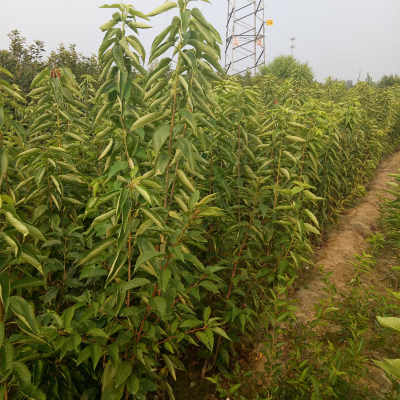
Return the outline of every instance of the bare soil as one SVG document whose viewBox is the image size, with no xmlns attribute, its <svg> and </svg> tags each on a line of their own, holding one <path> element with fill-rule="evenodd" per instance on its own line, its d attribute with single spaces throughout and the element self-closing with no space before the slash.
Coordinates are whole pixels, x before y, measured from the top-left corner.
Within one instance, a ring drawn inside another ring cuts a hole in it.
<svg viewBox="0 0 400 400">
<path fill-rule="evenodd" d="M 366 195 L 357 206 L 344 212 L 335 228 L 329 233 L 327 239 L 323 244 L 321 248 L 316 251 L 315 258 L 315 265 L 320 269 L 310 279 L 305 286 L 300 288 L 294 296 L 298 307 L 296 315 L 300 322 L 307 322 L 313 319 L 316 307 L 326 296 L 326 277 L 329 273 L 328 281 L 334 285 L 339 293 L 345 293 L 348 282 L 353 278 L 356 272 L 354 268 L 354 256 L 360 254 L 368 248 L 367 238 L 376 230 L 380 215 L 380 203 L 392 196 L 387 192 L 390 183 L 395 179 L 389 175 L 399 172 L 400 166 L 400 153 L 399 151 L 381 163 Z"/>
</svg>

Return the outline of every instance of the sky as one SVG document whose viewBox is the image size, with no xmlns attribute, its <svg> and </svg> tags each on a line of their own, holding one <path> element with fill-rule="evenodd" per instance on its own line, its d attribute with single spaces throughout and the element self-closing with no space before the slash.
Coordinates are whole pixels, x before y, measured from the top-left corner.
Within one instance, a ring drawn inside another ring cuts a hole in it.
<svg viewBox="0 0 400 400">
<path fill-rule="evenodd" d="M 265 0 L 265 17 L 274 19 L 274 26 L 269 30 L 268 49 L 268 61 L 279 55 L 290 55 L 290 37 L 296 37 L 295 57 L 309 64 L 318 80 L 323 80 L 330 76 L 340 79 L 350 80 L 365 79 L 367 72 L 377 81 L 385 74 L 400 74 L 400 0 Z M 60 43 L 68 44 L 74 43 L 83 54 L 90 55 L 96 52 L 104 34 L 98 28 L 110 18 L 112 11 L 98 7 L 108 1 L 102 0 L 1 0 L 0 27 L 0 50 L 8 47 L 7 33 L 16 28 L 30 41 L 43 40 L 49 50 L 55 49 Z M 227 11 L 227 0 L 211 0 L 209 5 L 199 1 L 192 4 L 201 9 L 208 20 L 220 31 L 223 38 Z M 143 36 L 143 41 L 148 49 L 153 37 L 172 19 L 173 11 L 152 19 L 153 29 L 147 31 Z M 164 0 L 125 0 L 139 10 L 147 12 L 162 4 Z"/>
</svg>

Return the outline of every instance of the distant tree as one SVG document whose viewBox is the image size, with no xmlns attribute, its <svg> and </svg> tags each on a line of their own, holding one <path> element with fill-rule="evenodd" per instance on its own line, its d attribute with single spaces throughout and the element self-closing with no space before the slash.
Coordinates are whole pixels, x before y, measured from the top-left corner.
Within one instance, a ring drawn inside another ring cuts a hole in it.
<svg viewBox="0 0 400 400">
<path fill-rule="evenodd" d="M 378 86 L 382 88 L 390 87 L 391 86 L 400 85 L 400 77 L 399 75 L 395 75 L 391 74 L 393 75 L 387 75 L 383 76 L 379 82 L 378 81 Z"/>
<path fill-rule="evenodd" d="M 373 79 L 372 75 L 369 73 L 367 73 L 366 77 L 365 82 L 369 84 L 369 85 L 376 86 L 376 84 L 374 80 Z"/>
<path fill-rule="evenodd" d="M 17 83 L 26 91 L 29 87 L 30 83 L 35 75 L 43 68 L 43 57 L 45 52 L 44 43 L 41 41 L 37 40 L 30 45 L 27 44 L 27 41 L 18 30 L 13 30 L 8 35 L 10 41 L 8 50 L 0 50 L 0 65 L 10 71 L 14 76 L 16 84 Z"/>
<path fill-rule="evenodd" d="M 56 51 L 52 51 L 50 55 L 47 60 L 46 64 L 51 67 L 67 67 L 71 70 L 78 80 L 84 75 L 96 75 L 99 70 L 97 59 L 95 56 L 87 57 L 78 52 L 75 44 L 70 44 L 67 49 L 64 44 L 60 44 Z"/>
<path fill-rule="evenodd" d="M 14 75 L 14 82 L 18 84 L 25 92 L 29 91 L 32 80 L 41 70 L 47 66 L 54 67 L 69 67 L 79 81 L 83 75 L 92 75 L 96 76 L 99 70 L 96 56 L 87 57 L 78 52 L 75 44 L 66 47 L 62 43 L 56 50 L 51 52 L 50 56 L 46 57 L 46 51 L 44 42 L 36 39 L 32 44 L 28 44 L 26 38 L 17 30 L 13 30 L 8 35 L 10 41 L 8 50 L 0 50 L 0 66 L 4 67 Z"/>
<path fill-rule="evenodd" d="M 261 75 L 271 74 L 281 79 L 287 79 L 291 78 L 307 83 L 311 83 L 314 79 L 313 73 L 311 69 L 307 63 L 302 63 L 291 56 L 281 56 L 274 59 L 271 64 L 267 66 L 261 67 L 260 72 Z"/>
</svg>

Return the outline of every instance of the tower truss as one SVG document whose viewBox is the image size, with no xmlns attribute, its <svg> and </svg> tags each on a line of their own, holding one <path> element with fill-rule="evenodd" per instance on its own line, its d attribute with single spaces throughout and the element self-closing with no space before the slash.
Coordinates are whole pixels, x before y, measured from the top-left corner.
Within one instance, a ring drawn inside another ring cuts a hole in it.
<svg viewBox="0 0 400 400">
<path fill-rule="evenodd" d="M 228 0 L 228 15 L 226 27 L 225 66 L 228 73 L 233 75 L 243 73 L 247 71 L 255 72 L 259 66 L 265 65 L 266 61 L 265 13 L 264 0 Z"/>
</svg>

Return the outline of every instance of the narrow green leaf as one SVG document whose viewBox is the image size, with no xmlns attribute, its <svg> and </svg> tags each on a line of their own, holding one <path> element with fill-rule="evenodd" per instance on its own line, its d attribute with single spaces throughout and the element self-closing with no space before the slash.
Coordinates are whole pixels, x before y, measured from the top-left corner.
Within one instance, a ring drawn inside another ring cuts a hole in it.
<svg viewBox="0 0 400 400">
<path fill-rule="evenodd" d="M 44 273 L 43 268 L 41 264 L 35 257 L 31 255 L 26 253 L 27 252 L 22 252 L 20 256 L 20 261 L 23 262 L 27 263 L 31 265 L 35 268 L 44 276 Z"/>
<path fill-rule="evenodd" d="M 80 266 L 88 262 L 99 255 L 105 250 L 110 247 L 114 244 L 114 239 L 110 239 L 98 246 L 82 259 L 79 261 L 77 265 Z"/>
<path fill-rule="evenodd" d="M 228 340 L 231 340 L 227 334 L 223 329 L 219 327 L 212 328 L 212 330 L 217 334 L 223 337 Z"/>
<path fill-rule="evenodd" d="M 121 289 L 125 291 L 134 289 L 145 286 L 151 283 L 148 279 L 142 278 L 135 278 L 131 280 L 123 283 L 122 285 L 121 283 Z"/>
<path fill-rule="evenodd" d="M 153 298 L 153 300 L 155 307 L 159 313 L 161 318 L 163 318 L 166 316 L 167 306 L 166 300 L 162 297 L 161 296 L 157 296 Z"/>
<path fill-rule="evenodd" d="M 164 355 L 162 356 L 173 379 L 176 381 L 176 376 L 175 367 L 173 363 L 169 357 L 165 354 L 162 354 Z"/>
<path fill-rule="evenodd" d="M 150 113 L 143 116 L 136 120 L 132 125 L 130 129 L 132 131 L 134 131 L 143 127 L 157 120 L 163 115 L 159 112 L 153 112 L 155 113 Z"/>
<path fill-rule="evenodd" d="M 22 322 L 28 329 L 35 333 L 39 333 L 39 325 L 34 314 L 33 306 L 21 297 L 17 296 L 11 296 L 10 299 L 10 307 L 13 312 Z"/>
<path fill-rule="evenodd" d="M 158 7 L 148 14 L 146 15 L 149 16 L 155 16 L 160 14 L 169 10 L 177 7 L 177 5 L 175 2 L 167 1 L 166 2 L 159 7 Z"/>
<path fill-rule="evenodd" d="M 180 180 L 191 192 L 195 192 L 195 188 L 191 182 L 187 177 L 183 170 L 178 169 L 177 171 L 177 175 Z"/>
<path fill-rule="evenodd" d="M 170 134 L 170 126 L 166 124 L 165 124 L 161 126 L 155 131 L 155 132 L 153 136 L 152 143 L 156 158 L 157 157 L 163 145 L 166 141 L 168 138 Z"/>
<path fill-rule="evenodd" d="M 378 316 L 377 319 L 380 324 L 381 325 L 385 327 L 393 329 L 399 332 L 400 332 L 400 318 L 394 317 L 382 317 Z"/>
<path fill-rule="evenodd" d="M 109 336 L 103 330 L 99 328 L 92 328 L 94 329 L 90 329 L 87 333 L 88 336 L 98 337 L 107 338 L 107 340 Z"/>
<path fill-rule="evenodd" d="M 14 228 L 24 236 L 24 238 L 29 235 L 29 231 L 28 227 L 13 215 L 10 212 L 6 211 L 5 214 L 8 221 Z"/>
</svg>

